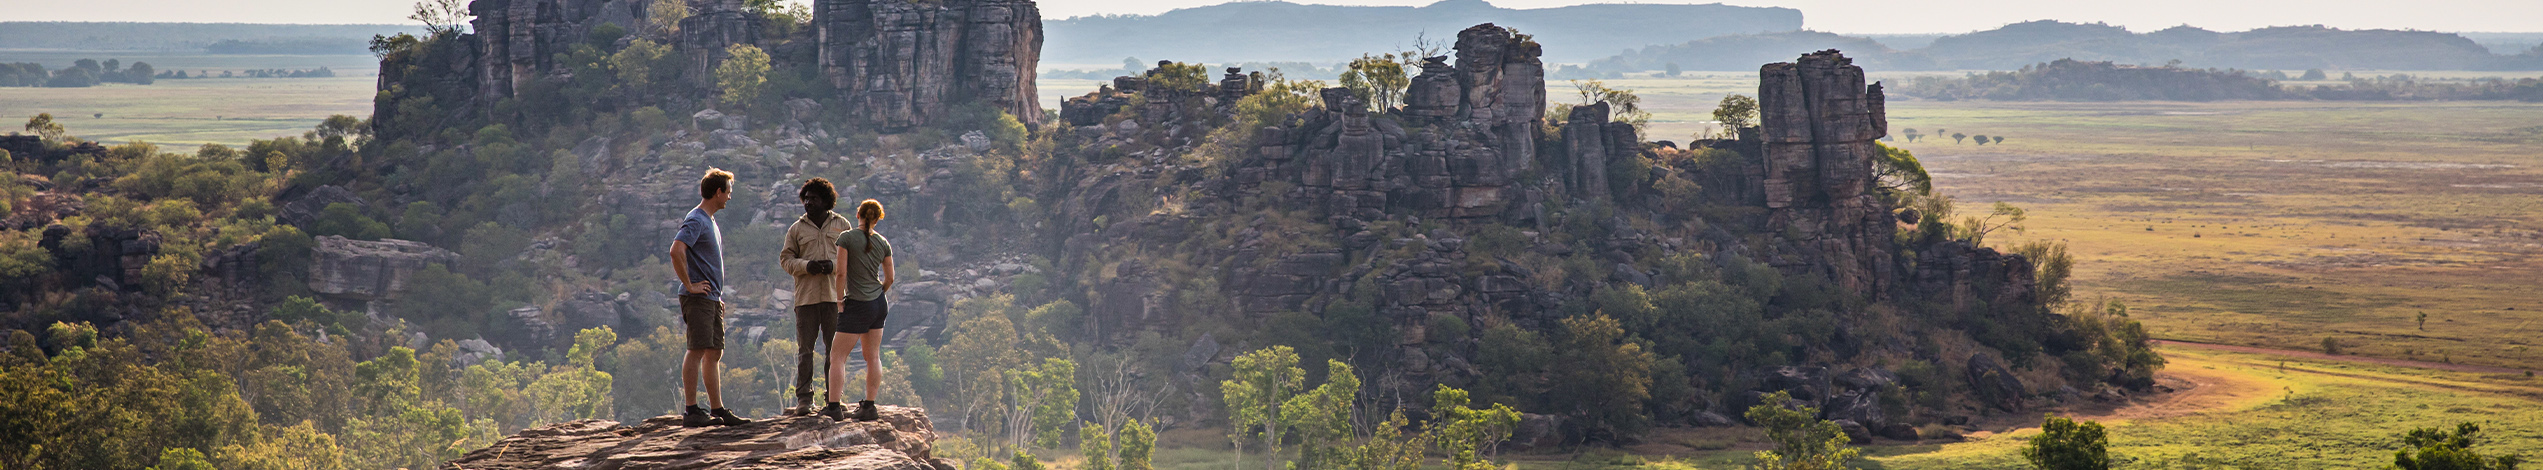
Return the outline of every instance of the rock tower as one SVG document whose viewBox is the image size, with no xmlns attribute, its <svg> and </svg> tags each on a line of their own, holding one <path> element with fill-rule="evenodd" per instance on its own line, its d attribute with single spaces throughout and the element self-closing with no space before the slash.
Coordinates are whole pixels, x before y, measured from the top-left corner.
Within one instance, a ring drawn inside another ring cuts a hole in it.
<svg viewBox="0 0 2543 470">
<path fill-rule="evenodd" d="M 1804 55 L 1796 61 L 1763 65 L 1758 94 L 1763 137 L 1762 184 L 1770 231 L 1799 235 L 1776 244 L 1768 261 L 1786 270 L 1817 270 L 1842 287 L 1859 292 L 1881 293 L 1894 276 L 1892 257 L 1895 220 L 1888 206 L 1873 194 L 1873 162 L 1880 152 L 1874 141 L 1887 134 L 1883 95 L 1879 84 L 1866 85 L 1862 69 L 1834 49 Z"/>
</svg>

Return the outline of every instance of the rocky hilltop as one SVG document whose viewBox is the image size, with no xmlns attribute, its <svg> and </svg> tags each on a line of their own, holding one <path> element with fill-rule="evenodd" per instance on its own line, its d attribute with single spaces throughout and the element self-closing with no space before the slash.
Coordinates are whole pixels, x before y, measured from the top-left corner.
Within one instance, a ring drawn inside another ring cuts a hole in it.
<svg viewBox="0 0 2543 470">
<path fill-rule="evenodd" d="M 1230 140 L 1196 132 L 1239 117 L 1259 79 L 1230 71 L 1216 86 L 1191 90 L 1162 86 L 1163 70 L 1119 78 L 1100 91 L 1065 101 L 1057 152 L 1079 155 L 1051 223 L 1060 271 L 1100 273 L 1086 300 L 1097 338 L 1123 342 L 1143 331 L 1174 331 L 1225 313 L 1173 300 L 1197 288 L 1216 290 L 1237 317 L 1276 322 L 1295 311 L 1332 320 L 1366 309 L 1382 325 L 1380 346 L 1351 349 L 1383 370 L 1385 394 L 1412 394 L 1432 383 L 1471 384 L 1492 380 L 1480 357 L 1493 354 L 1460 326 L 1509 322 L 1549 331 L 1563 318 L 1592 313 L 1602 292 L 1621 287 L 1655 289 L 1702 278 L 1665 267 L 1670 258 L 1769 265 L 1792 282 L 1818 283 L 1867 302 L 2016 312 L 2036 309 L 2031 264 L 2022 257 L 1927 236 L 1901 241 L 1901 207 L 1875 184 L 1876 140 L 1887 134 L 1882 85 L 1867 83 L 1862 69 L 1833 49 L 1762 67 L 1758 93 L 1762 127 L 1741 130 L 1739 139 L 1697 142 L 1697 150 L 1644 140 L 1632 124 L 1612 121 L 1605 101 L 1572 105 L 1564 116 L 1548 116 L 1539 45 L 1507 28 L 1483 23 L 1458 33 L 1453 55 L 1425 59 L 1398 108 L 1377 114 L 1344 87 L 1317 90 L 1315 106 Z M 1872 429 L 1900 429 L 1870 398 L 1896 380 L 1886 369 L 1731 369 L 1695 382 L 1727 391 L 1725 400 L 1686 404 L 1682 415 L 1654 410 L 1659 420 L 1703 423 L 1734 415 L 1754 393 L 1820 384 L 1795 396 Z M 1903 339 L 1841 325 L 1829 342 L 1794 346 L 1797 351 L 1872 349 L 1907 356 L 1923 355 Z M 1991 357 L 1974 364 L 1994 389 L 2012 377 Z M 1888 378 L 1846 387 L 1825 385 L 1838 372 Z M 1194 262 L 1153 262 L 1149 252 L 1189 253 Z M 1223 276 L 1223 285 L 1196 285 L 1182 279 L 1197 275 Z M 1837 313 L 1839 324 L 1875 321 L 1864 313 Z M 1674 180 L 1701 184 L 1695 192 L 1664 190 Z M 1699 149 L 1719 160 L 1696 163 L 1688 155 Z M 1217 344 L 1196 344 L 1195 354 L 1214 354 Z M 2017 380 L 2006 395 L 2026 394 Z"/>
<path fill-rule="evenodd" d="M 835 422 L 818 416 L 761 420 L 742 426 L 681 428 L 678 416 L 658 416 L 630 426 L 614 421 L 591 419 L 559 423 L 528 429 L 440 466 L 447 470 L 545 469 L 562 468 L 641 470 L 651 469 L 852 470 L 954 470 L 954 464 L 932 455 L 936 432 L 922 409 L 883 405 L 879 422 Z"/>
<path fill-rule="evenodd" d="M 652 332 L 672 316 L 658 248 L 708 166 L 742 174 L 722 223 L 737 249 L 728 252 L 731 344 L 747 351 L 784 336 L 791 293 L 770 245 L 801 210 L 793 187 L 816 175 L 837 182 L 845 199 L 882 199 L 904 286 L 895 293 L 887 343 L 951 349 L 968 320 L 1007 315 L 1018 337 L 1047 335 L 1084 350 L 1137 354 L 1157 390 L 1162 427 L 1211 426 L 1223 417 L 1213 394 L 1234 355 L 1274 345 L 1294 346 L 1307 364 L 1346 359 L 1366 375 L 1369 397 L 1420 397 L 1442 384 L 1539 414 L 1535 440 L 1622 442 L 1646 426 L 1726 425 L 1761 394 L 1782 391 L 1871 432 L 1912 436 L 1914 426 L 2098 393 L 2118 380 L 2103 337 L 2041 304 L 2030 259 L 1970 242 L 1941 195 L 1882 182 L 1904 166 L 1876 141 L 1887 134 L 1886 91 L 1847 55 L 1828 49 L 1759 67 L 1759 124 L 1724 140 L 1652 141 L 1612 103 L 1549 97 L 1544 43 L 1500 23 L 1466 26 L 1439 55 L 1409 59 L 1401 90 L 1325 86 L 1266 70 L 1212 70 L 1169 60 L 1065 100 L 1054 115 L 1033 108 L 1030 67 L 1039 60 L 1039 17 L 1030 1 L 825 0 L 790 34 L 727 3 L 700 3 L 676 32 L 674 70 L 599 65 L 584 59 L 638 49 L 634 39 L 588 35 L 632 12 L 555 0 L 479 0 L 479 32 L 429 40 L 385 55 L 379 131 L 336 192 L 318 188 L 278 198 L 289 209 L 338 199 L 398 220 L 399 234 L 462 254 L 455 273 L 545 282 L 486 316 L 491 347 L 550 349 L 585 327 Z M 437 252 L 330 242 L 316 290 L 338 302 L 433 302 L 392 297 L 404 267 Z M 752 100 L 720 95 L 700 81 L 727 45 L 749 42 L 770 52 L 769 93 Z M 1611 374 L 1648 384 L 1644 396 L 1607 401 L 1628 411 L 1594 412 L 1552 397 L 1613 393 L 1556 362 L 1599 360 L 1578 351 L 1635 348 Z M 684 77 L 668 90 L 633 77 Z M 621 405 L 646 417 L 661 403 Z"/>
</svg>

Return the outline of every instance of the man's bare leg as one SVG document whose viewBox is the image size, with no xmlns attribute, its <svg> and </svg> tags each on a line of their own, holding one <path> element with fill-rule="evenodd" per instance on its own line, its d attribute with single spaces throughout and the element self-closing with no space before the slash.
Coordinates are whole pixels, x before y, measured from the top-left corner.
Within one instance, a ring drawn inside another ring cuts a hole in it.
<svg viewBox="0 0 2543 470">
<path fill-rule="evenodd" d="M 710 408 L 724 408 L 720 396 L 720 378 L 719 367 L 723 350 L 703 350 L 697 352 L 702 354 L 701 361 L 701 373 L 711 405 Z"/>
<path fill-rule="evenodd" d="M 685 405 L 693 407 L 697 404 L 696 399 L 697 383 L 700 377 L 699 368 L 707 350 L 690 349 L 686 353 L 681 368 L 682 391 Z"/>
</svg>

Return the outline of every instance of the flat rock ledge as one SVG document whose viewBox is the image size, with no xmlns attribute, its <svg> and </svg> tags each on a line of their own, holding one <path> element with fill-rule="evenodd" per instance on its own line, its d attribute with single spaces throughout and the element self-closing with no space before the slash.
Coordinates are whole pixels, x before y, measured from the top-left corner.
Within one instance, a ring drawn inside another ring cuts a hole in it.
<svg viewBox="0 0 2543 470">
<path fill-rule="evenodd" d="M 679 416 L 657 416 L 630 428 L 615 421 L 590 419 L 558 423 L 526 430 L 439 466 L 446 470 L 545 469 L 809 469 L 832 470 L 956 470 L 952 463 L 932 457 L 932 443 L 938 436 L 921 408 L 880 406 L 880 420 L 872 422 L 835 422 L 817 416 L 764 419 L 740 426 L 687 428 L 679 425 Z"/>
</svg>

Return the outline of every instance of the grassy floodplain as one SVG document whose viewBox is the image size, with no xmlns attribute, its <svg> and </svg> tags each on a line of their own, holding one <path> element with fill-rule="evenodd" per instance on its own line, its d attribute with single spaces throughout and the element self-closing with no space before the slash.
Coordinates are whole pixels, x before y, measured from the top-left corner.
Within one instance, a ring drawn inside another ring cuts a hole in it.
<svg viewBox="0 0 2543 470">
<path fill-rule="evenodd" d="M 2001 145 L 1957 144 L 1947 137 L 1895 144 L 1916 152 L 1935 176 L 1938 188 L 1972 210 L 2000 200 L 2030 209 L 2029 231 L 1993 238 L 1999 245 L 2039 239 L 2067 241 L 2077 255 L 2076 298 L 2124 300 L 2159 338 L 2319 351 L 2328 337 L 2345 353 L 2530 369 L 2543 368 L 2543 296 L 2534 292 L 2543 276 L 2543 152 L 2543 104 L 2504 102 L 1953 103 L 1908 101 L 1891 103 L 1891 128 L 2009 136 Z"/>
<path fill-rule="evenodd" d="M 249 140 L 301 135 L 334 114 L 368 117 L 376 78 L 367 76 L 341 76 L 329 78 L 229 78 L 161 80 L 152 85 L 110 84 L 79 88 L 0 87 L 0 116 L 10 120 L 6 129 L 13 130 L 27 117 L 40 113 L 52 113 L 58 122 L 79 136 L 110 144 L 137 141 L 187 146 L 211 143 L 243 147 Z"/>
<path fill-rule="evenodd" d="M 2543 387 L 2522 374 L 2483 374 L 2165 346 L 2160 350 L 2171 362 L 2158 381 L 2180 390 L 2119 406 L 2095 405 L 1990 414 L 1969 428 L 1964 441 L 1909 443 L 1883 440 L 1866 448 L 1858 467 L 1868 469 L 2027 469 L 2017 451 L 2036 433 L 2042 412 L 2096 421 L 2109 427 L 2110 451 L 2122 468 L 2183 469 L 2301 469 L 2374 468 L 2390 463 L 2403 430 L 2471 422 L 2483 425 L 2482 452 L 2543 456 L 2543 429 L 2530 424 L 2543 421 Z M 1499 456 L 1494 460 L 1525 470 L 1680 470 L 1745 468 L 1753 452 L 1772 448 L 1757 428 L 1665 429 L 1626 449 Z M 1255 468 L 1262 456 L 1249 453 L 1241 464 L 1227 449 L 1223 430 L 1185 429 L 1165 434 L 1156 461 L 1159 469 Z M 1045 455 L 1065 465 L 1074 456 Z"/>
</svg>

